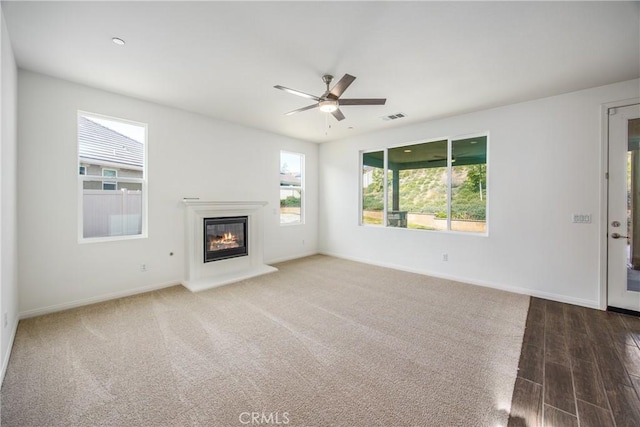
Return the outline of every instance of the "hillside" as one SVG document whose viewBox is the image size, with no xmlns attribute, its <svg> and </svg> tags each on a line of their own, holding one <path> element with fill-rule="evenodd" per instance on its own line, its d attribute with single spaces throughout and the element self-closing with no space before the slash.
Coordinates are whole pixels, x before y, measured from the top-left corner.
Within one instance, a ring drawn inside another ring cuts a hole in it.
<svg viewBox="0 0 640 427">
<path fill-rule="evenodd" d="M 400 172 L 400 210 L 415 213 L 429 213 L 434 214 L 438 217 L 446 217 L 447 168 L 442 167 L 426 169 L 406 170 Z M 486 165 L 453 166 L 452 181 L 452 219 L 482 220 L 486 219 Z M 363 210 L 383 210 L 383 180 L 382 169 L 373 168 L 371 182 L 363 191 Z M 390 172 L 388 179 L 389 191 L 389 208 L 391 208 L 392 177 Z"/>
</svg>

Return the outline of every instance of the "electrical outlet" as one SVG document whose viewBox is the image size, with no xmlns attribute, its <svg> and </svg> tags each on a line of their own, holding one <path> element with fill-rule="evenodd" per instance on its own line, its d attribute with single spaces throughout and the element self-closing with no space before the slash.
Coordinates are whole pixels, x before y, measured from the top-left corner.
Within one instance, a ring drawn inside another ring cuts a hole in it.
<svg viewBox="0 0 640 427">
<path fill-rule="evenodd" d="M 303 247 L 305 245 L 305 241 L 303 238 L 302 243 Z"/>
<path fill-rule="evenodd" d="M 447 260 L 448 262 L 448 255 L 447 253 L 443 253 L 442 256 L 442 261 L 446 262 Z"/>
<path fill-rule="evenodd" d="M 140 267 L 140 271 L 142 272 L 146 272 L 147 270 L 147 265 L 145 264 L 141 264 Z"/>
</svg>

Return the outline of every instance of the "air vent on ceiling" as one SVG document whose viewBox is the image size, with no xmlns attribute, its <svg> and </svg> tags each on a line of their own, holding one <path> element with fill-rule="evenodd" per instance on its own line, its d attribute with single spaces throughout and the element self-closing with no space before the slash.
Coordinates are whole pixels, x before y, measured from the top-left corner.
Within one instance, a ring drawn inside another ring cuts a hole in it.
<svg viewBox="0 0 640 427">
<path fill-rule="evenodd" d="M 405 117 L 407 116 L 403 113 L 398 113 L 390 115 L 386 116 L 383 116 L 382 119 L 386 121 L 400 119 Z"/>
</svg>

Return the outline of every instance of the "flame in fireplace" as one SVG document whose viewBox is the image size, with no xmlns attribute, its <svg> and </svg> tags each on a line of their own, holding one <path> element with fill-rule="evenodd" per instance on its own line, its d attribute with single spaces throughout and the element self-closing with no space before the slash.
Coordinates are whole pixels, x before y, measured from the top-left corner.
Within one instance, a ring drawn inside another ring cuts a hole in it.
<svg viewBox="0 0 640 427">
<path fill-rule="evenodd" d="M 238 238 L 237 236 L 229 232 L 230 233 L 225 233 L 221 236 L 209 236 L 209 251 L 214 251 L 224 249 L 228 249 L 235 248 L 239 247 Z"/>
<path fill-rule="evenodd" d="M 235 242 L 237 241 L 237 237 L 231 233 L 225 233 L 222 238 L 221 241 L 221 243 L 230 243 Z"/>
</svg>

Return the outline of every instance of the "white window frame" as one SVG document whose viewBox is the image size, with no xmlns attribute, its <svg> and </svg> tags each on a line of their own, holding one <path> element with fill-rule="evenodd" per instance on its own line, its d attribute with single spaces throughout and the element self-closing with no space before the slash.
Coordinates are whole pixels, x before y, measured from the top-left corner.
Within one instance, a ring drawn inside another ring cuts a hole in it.
<svg viewBox="0 0 640 427">
<path fill-rule="evenodd" d="M 78 242 L 82 244 L 89 243 L 95 243 L 128 240 L 144 239 L 148 238 L 148 124 L 131 120 L 84 111 L 78 109 L 76 123 L 76 163 L 80 161 L 78 135 L 77 130 L 80 117 L 94 118 L 114 121 L 137 126 L 144 128 L 144 139 L 143 143 L 144 153 L 143 178 L 119 177 L 114 181 L 114 177 L 106 177 L 95 175 L 78 175 L 77 195 L 78 203 L 77 209 L 78 217 L 77 226 Z M 128 182 L 141 184 L 142 190 L 142 212 L 141 216 L 142 222 L 141 233 L 134 235 L 126 235 L 85 238 L 83 234 L 83 183 L 86 181 L 114 182 L 117 186 L 117 182 Z M 85 174 L 90 170 L 85 165 Z M 105 169 L 116 170 L 112 168 L 102 168 L 103 172 Z"/>
<path fill-rule="evenodd" d="M 405 143 L 391 145 L 383 148 L 363 150 L 359 151 L 358 192 L 358 225 L 366 227 L 391 228 L 399 230 L 407 230 L 411 232 L 425 232 L 448 233 L 485 237 L 489 235 L 489 203 L 486 204 L 486 213 L 485 218 L 486 232 L 472 232 L 451 230 L 452 180 L 452 143 L 455 141 L 479 137 L 486 137 L 487 141 L 486 163 L 487 167 L 486 188 L 487 200 L 490 200 L 489 193 L 491 187 L 490 180 L 489 154 L 490 136 L 489 130 L 484 132 L 473 133 L 446 137 L 434 138 Z M 389 149 L 409 146 L 440 141 L 444 141 L 447 140 L 447 226 L 446 230 L 413 230 L 409 228 L 393 227 L 388 227 L 388 153 Z M 362 185 L 363 155 L 368 153 L 379 152 L 384 152 L 383 163 L 383 195 L 384 199 L 383 220 L 383 224 L 367 224 L 363 222 L 363 190 Z"/>
<path fill-rule="evenodd" d="M 305 154 L 286 150 L 280 150 L 279 155 L 279 170 L 281 165 L 283 153 L 293 155 L 300 156 L 300 186 L 285 186 L 279 185 L 279 191 L 285 190 L 296 190 L 300 191 L 300 221 L 296 222 L 285 223 L 281 222 L 280 213 L 279 216 L 279 221 L 281 226 L 288 226 L 305 225 L 305 211 L 306 213 L 305 204 L 305 164 L 306 160 L 305 158 Z"/>
</svg>

